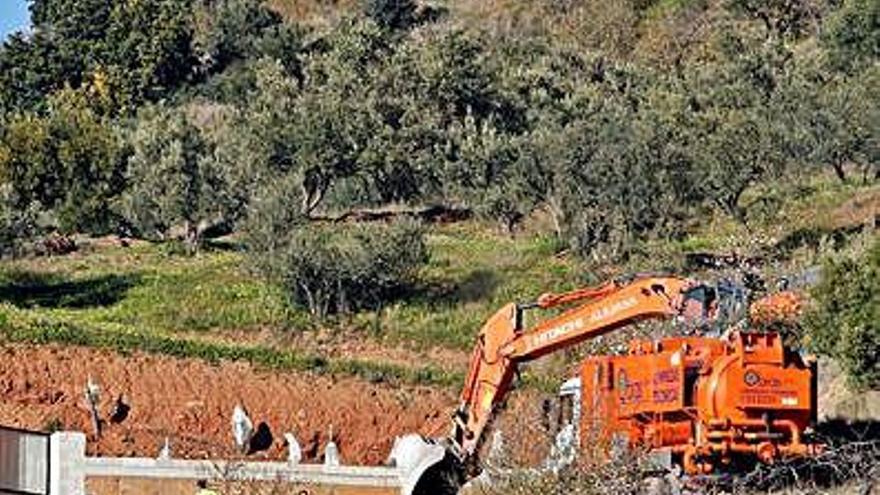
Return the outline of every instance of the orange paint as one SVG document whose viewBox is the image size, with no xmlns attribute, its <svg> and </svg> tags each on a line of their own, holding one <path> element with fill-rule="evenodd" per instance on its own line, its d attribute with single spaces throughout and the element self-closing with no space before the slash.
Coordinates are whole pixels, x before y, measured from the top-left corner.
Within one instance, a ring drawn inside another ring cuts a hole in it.
<svg viewBox="0 0 880 495">
<path fill-rule="evenodd" d="M 809 361 L 782 347 L 780 336 L 770 333 L 733 333 L 727 340 L 699 337 L 665 339 L 654 343 L 632 342 L 629 355 L 588 358 L 581 368 L 582 398 L 582 432 L 601 432 L 604 440 L 609 441 L 615 434 L 625 436 L 631 445 L 671 449 L 690 473 L 711 471 L 716 466 L 730 463 L 735 457 L 751 457 L 762 462 L 771 462 L 783 456 L 808 454 L 818 448 L 804 442 L 804 433 L 814 418 L 813 382 L 815 375 Z M 596 381 L 599 369 L 612 371 L 613 379 Z M 585 434 L 581 439 L 596 440 Z"/>
</svg>

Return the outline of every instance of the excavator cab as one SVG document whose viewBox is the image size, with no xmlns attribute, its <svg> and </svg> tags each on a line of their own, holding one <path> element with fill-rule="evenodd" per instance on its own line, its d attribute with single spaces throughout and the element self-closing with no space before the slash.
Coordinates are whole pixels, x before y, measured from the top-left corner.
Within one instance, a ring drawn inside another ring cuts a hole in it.
<svg viewBox="0 0 880 495">
<path fill-rule="evenodd" d="M 723 280 L 713 285 L 699 284 L 683 292 L 680 314 L 683 330 L 690 333 L 713 337 L 720 336 L 723 330 L 729 329 L 744 319 L 748 311 L 748 304 L 746 292 L 742 287 L 729 280 Z"/>
<path fill-rule="evenodd" d="M 693 329 L 704 326 L 711 321 L 714 314 L 717 308 L 717 293 L 714 287 L 706 285 L 697 285 L 683 293 L 683 300 L 681 308 L 681 317 L 686 326 Z"/>
</svg>

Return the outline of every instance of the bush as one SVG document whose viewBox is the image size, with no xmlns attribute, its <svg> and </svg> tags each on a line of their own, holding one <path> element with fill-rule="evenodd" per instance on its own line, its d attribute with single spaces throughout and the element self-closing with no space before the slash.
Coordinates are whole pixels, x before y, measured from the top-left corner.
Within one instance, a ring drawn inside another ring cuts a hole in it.
<svg viewBox="0 0 880 495">
<path fill-rule="evenodd" d="M 32 239 L 39 233 L 38 220 L 39 209 L 38 205 L 32 204 L 25 208 L 16 207 L 15 195 L 9 184 L 0 184 L 0 256 L 15 256 L 21 254 L 23 243 Z"/>
<path fill-rule="evenodd" d="M 381 307 L 382 302 L 399 295 L 415 281 L 418 268 L 427 261 L 427 250 L 422 226 L 411 222 L 401 222 L 390 225 L 321 226 L 302 224 L 295 225 L 287 234 L 279 234 L 275 242 L 261 242 L 252 235 L 252 246 L 258 269 L 265 275 L 285 288 L 293 304 L 307 309 L 313 317 L 324 318 L 332 314 L 345 314 L 365 308 Z M 262 230 L 263 240 L 268 234 Z"/>
<path fill-rule="evenodd" d="M 828 262 L 824 269 L 821 283 L 812 291 L 816 304 L 806 317 L 807 341 L 816 352 L 828 355 L 840 361 L 852 385 L 858 389 L 875 389 L 880 387 L 880 241 L 876 241 L 863 258 Z"/>
</svg>

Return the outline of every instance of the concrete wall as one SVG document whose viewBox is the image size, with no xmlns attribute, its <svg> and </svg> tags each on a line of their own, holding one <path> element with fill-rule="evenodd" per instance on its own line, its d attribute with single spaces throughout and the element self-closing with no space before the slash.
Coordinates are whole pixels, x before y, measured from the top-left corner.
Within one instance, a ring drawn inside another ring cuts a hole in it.
<svg viewBox="0 0 880 495">
<path fill-rule="evenodd" d="M 329 466 L 310 464 L 294 464 L 282 462 L 252 462 L 134 458 L 85 457 L 85 435 L 81 433 L 61 432 L 52 435 L 50 444 L 51 458 L 51 495 L 83 495 L 90 492 L 99 495 L 116 495 L 139 493 L 175 494 L 188 495 L 195 492 L 195 481 L 208 479 L 212 485 L 225 484 L 252 487 L 237 493 L 263 493 L 250 488 L 259 485 L 273 488 L 268 493 L 293 493 L 299 495 L 304 489 L 307 495 L 328 494 L 338 495 L 359 494 L 370 495 L 401 494 L 404 483 L 404 473 L 396 468 L 351 466 Z M 238 492 L 224 489 L 223 493 Z"/>
<path fill-rule="evenodd" d="M 390 488 L 320 485 L 291 483 L 283 484 L 275 482 L 252 482 L 214 481 L 207 484 L 210 488 L 223 495 L 366 495 L 399 495 L 399 490 Z M 86 491 L 91 495 L 193 495 L 196 491 L 196 484 L 191 480 L 148 479 L 138 478 L 100 478 L 88 477 L 86 481 Z"/>
</svg>

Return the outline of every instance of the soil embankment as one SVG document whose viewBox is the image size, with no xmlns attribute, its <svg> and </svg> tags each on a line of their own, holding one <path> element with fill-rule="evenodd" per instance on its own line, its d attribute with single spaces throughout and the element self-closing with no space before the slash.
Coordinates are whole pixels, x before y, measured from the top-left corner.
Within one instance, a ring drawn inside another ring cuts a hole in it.
<svg viewBox="0 0 880 495">
<path fill-rule="evenodd" d="M 38 430 L 47 428 L 77 430 L 89 432 L 88 455 L 117 456 L 156 456 L 167 436 L 175 458 L 233 458 L 237 456 L 231 431 L 231 413 L 237 402 L 245 406 L 255 426 L 266 423 L 257 451 L 247 456 L 252 459 L 284 459 L 286 455 L 283 434 L 292 431 L 303 448 L 306 462 L 320 459 L 331 428 L 345 464 L 381 464 L 385 459 L 396 435 L 411 432 L 435 435 L 446 431 L 449 410 L 455 403 L 454 391 L 370 383 L 355 378 L 338 378 L 298 373 L 265 372 L 246 364 L 224 362 L 217 365 L 198 360 L 186 360 L 136 353 L 127 357 L 107 351 L 73 347 L 7 345 L 0 350 L 0 394 L 0 424 Z M 83 392 L 89 376 L 101 387 L 100 412 L 104 422 L 100 439 L 94 439 Z M 131 408 L 120 422 L 110 420 L 118 396 Z"/>
</svg>

